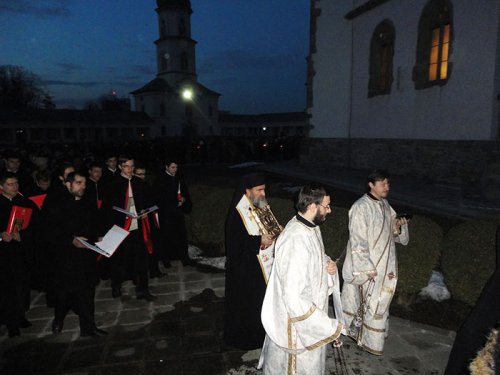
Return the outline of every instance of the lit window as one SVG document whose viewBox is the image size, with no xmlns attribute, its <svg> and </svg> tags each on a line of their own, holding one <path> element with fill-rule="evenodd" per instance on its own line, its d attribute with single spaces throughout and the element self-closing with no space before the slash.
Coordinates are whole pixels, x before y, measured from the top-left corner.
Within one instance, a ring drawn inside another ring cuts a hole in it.
<svg viewBox="0 0 500 375">
<path fill-rule="evenodd" d="M 423 9 L 419 23 L 416 64 L 413 70 L 413 78 L 416 89 L 423 89 L 436 85 L 444 85 L 450 77 L 452 64 L 449 60 L 450 55 L 452 51 L 453 27 L 452 13 L 451 9 L 452 5 L 449 0 L 430 0 Z"/>
<path fill-rule="evenodd" d="M 447 78 L 448 69 L 448 65 L 450 25 L 445 25 L 444 27 L 433 29 L 429 64 L 429 81 L 434 81 L 438 79 L 443 80 Z"/>
</svg>

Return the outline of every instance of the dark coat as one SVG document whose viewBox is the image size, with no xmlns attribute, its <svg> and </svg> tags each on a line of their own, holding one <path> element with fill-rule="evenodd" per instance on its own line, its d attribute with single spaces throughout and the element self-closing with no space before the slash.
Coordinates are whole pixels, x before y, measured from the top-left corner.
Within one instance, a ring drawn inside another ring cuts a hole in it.
<svg viewBox="0 0 500 375">
<path fill-rule="evenodd" d="M 266 288 L 264 278 L 257 257 L 261 242 L 261 237 L 249 235 L 239 214 L 236 209 L 236 203 L 230 209 L 226 222 L 225 233 L 226 263 L 225 296 L 225 315 L 224 338 L 226 343 L 238 348 L 248 350 L 262 347 L 264 340 L 265 332 L 261 322 L 261 310 Z"/>
<path fill-rule="evenodd" d="M 46 241 L 52 249 L 55 257 L 53 261 L 55 273 L 55 286 L 58 290 L 62 288 L 69 291 L 76 291 L 97 284 L 97 262 L 98 254 L 92 250 L 85 248 L 77 248 L 72 244 L 74 237 L 85 237 L 91 242 L 95 242 L 98 236 L 103 234 L 101 229 L 96 205 L 84 199 L 77 200 L 67 191 L 59 197 L 58 201 L 47 208 L 46 217 L 47 222 Z"/>
<path fill-rule="evenodd" d="M 153 185 L 153 193 L 154 199 L 159 208 L 160 255 L 160 259 L 171 260 L 188 260 L 188 241 L 184 215 L 190 213 L 192 208 L 192 203 L 187 185 L 177 177 L 172 176 L 166 173 L 162 173 L 155 181 Z M 178 204 L 178 193 L 180 183 L 181 194 L 185 201 L 180 207 Z"/>
<path fill-rule="evenodd" d="M 449 358 L 448 363 L 444 375 L 453 375 L 470 374 L 468 367 L 471 361 L 475 358 L 478 351 L 482 349 L 485 344 L 491 328 L 497 326 L 500 321 L 500 226 L 498 226 L 496 236 L 496 268 L 493 274 L 485 285 L 478 300 L 458 331 Z"/>
<path fill-rule="evenodd" d="M 18 194 L 11 201 L 0 193 L 0 233 L 6 230 L 11 211 L 13 205 L 31 208 L 33 211 L 29 227 L 24 230 L 20 231 L 21 241 L 0 242 L 0 322 L 4 323 L 13 328 L 17 328 L 24 318 L 24 313 L 28 310 L 30 302 L 30 288 L 29 284 L 32 261 L 33 237 L 33 231 L 38 219 L 38 207 L 30 200 Z"/>
</svg>

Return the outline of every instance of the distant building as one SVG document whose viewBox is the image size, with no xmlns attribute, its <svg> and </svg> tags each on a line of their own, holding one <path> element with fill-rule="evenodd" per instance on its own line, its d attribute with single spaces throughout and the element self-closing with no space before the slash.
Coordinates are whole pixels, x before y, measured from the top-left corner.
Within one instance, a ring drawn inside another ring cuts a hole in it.
<svg viewBox="0 0 500 375">
<path fill-rule="evenodd" d="M 327 0 L 311 0 L 311 20 L 310 51 L 308 61 L 308 78 L 307 111 L 310 116 L 309 152 L 304 154 L 303 161 L 321 154 L 325 163 L 361 168 L 385 167 L 399 174 L 413 174 L 452 184 L 473 184 L 484 189 L 492 163 L 500 163 L 494 151 L 498 149 L 500 110 L 499 102 L 500 84 L 500 9 L 498 1 L 486 0 Z M 319 148 L 330 152 L 315 153 Z"/>
<path fill-rule="evenodd" d="M 221 129 L 221 135 L 231 137 L 245 137 L 254 138 L 258 137 L 265 138 L 272 138 L 298 136 L 305 136 L 308 128 L 307 114 L 304 112 L 296 112 L 274 113 L 249 115 L 237 114 L 232 114 L 228 112 L 220 112 L 219 121 Z"/>
<path fill-rule="evenodd" d="M 206 136 L 219 134 L 218 117 L 218 100 L 220 95 L 197 82 L 195 50 L 196 41 L 191 38 L 191 5 L 189 0 L 157 0 L 157 8 L 159 28 L 159 39 L 155 41 L 156 47 L 157 73 L 156 78 L 140 88 L 131 93 L 136 101 L 134 110 L 144 112 L 155 121 L 155 136 Z"/>
<path fill-rule="evenodd" d="M 97 111 L 75 110 L 27 110 L 20 112 L 14 112 L 0 111 L 0 144 L 46 143 L 77 142 L 112 142 L 144 139 L 149 140 L 152 136 L 153 121 L 143 113 L 125 111 Z"/>
</svg>

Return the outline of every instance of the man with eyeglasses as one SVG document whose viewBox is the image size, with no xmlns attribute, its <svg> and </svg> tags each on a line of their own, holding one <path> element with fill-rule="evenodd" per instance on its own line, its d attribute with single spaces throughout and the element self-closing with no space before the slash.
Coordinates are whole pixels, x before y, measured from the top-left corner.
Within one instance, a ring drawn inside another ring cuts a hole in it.
<svg viewBox="0 0 500 375">
<path fill-rule="evenodd" d="M 395 212 L 386 199 L 390 189 L 389 175 L 385 170 L 377 169 L 368 176 L 367 183 L 368 192 L 355 202 L 349 212 L 349 230 L 350 234 L 342 271 L 344 282 L 342 293 L 342 303 L 348 335 L 357 342 L 358 346 L 370 353 L 377 355 L 383 355 L 384 342 L 388 332 L 388 326 L 389 306 L 395 291 L 398 275 L 395 242 L 405 245 L 409 243 L 408 222 L 404 217 L 397 218 Z"/>
<path fill-rule="evenodd" d="M 342 309 L 340 305 L 339 281 L 336 264 L 325 253 L 320 226 L 331 212 L 330 195 L 323 186 L 311 182 L 300 189 L 297 205 L 298 214 L 290 220 L 283 231 L 276 240 L 274 261 L 262 308 L 261 318 L 266 332 L 266 336 L 259 364 L 265 375 L 283 374 L 285 368 L 290 373 L 301 375 L 325 374 L 326 344 L 338 339 L 343 329 Z M 328 296 L 334 293 L 334 305 L 337 319 L 329 318 L 328 313 Z"/>
</svg>

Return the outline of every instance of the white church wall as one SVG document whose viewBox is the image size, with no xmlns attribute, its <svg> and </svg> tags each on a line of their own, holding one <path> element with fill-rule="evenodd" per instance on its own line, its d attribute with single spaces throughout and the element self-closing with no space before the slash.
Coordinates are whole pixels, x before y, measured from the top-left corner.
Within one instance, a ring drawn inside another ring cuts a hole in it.
<svg viewBox="0 0 500 375">
<path fill-rule="evenodd" d="M 454 32 L 450 61 L 453 65 L 451 76 L 445 86 L 435 86 L 421 90 L 415 90 L 412 78 L 412 70 L 415 63 L 419 19 L 427 0 L 395 0 L 383 4 L 349 21 L 343 16 L 354 7 L 352 1 L 321 1 L 316 3 L 321 9 L 321 14 L 317 19 L 317 30 L 316 37 L 317 53 L 312 55 L 316 74 L 313 79 L 313 105 L 311 109 L 312 137 L 393 138 L 449 140 L 489 140 L 495 138 L 498 119 L 498 105 L 496 98 L 498 91 L 498 72 L 494 70 L 497 64 L 498 24 L 499 14 L 497 1 L 483 0 L 471 2 L 466 0 L 452 1 L 453 26 Z M 368 98 L 369 63 L 370 43 L 373 31 L 378 24 L 385 19 L 392 21 L 395 29 L 395 50 L 393 64 L 393 82 L 390 94 Z M 353 28 L 353 62 L 352 107 L 350 89 L 350 22 Z"/>
</svg>

